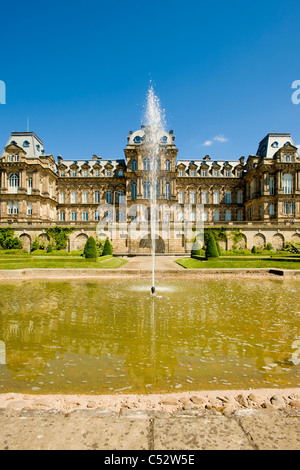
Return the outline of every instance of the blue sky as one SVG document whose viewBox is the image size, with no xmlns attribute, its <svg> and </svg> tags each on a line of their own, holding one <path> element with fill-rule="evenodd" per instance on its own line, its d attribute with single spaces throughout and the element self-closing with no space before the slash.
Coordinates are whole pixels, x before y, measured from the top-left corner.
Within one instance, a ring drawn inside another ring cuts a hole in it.
<svg viewBox="0 0 300 470">
<path fill-rule="evenodd" d="M 291 132 L 296 144 L 300 144 L 300 106 L 292 104 L 292 82 L 300 79 L 299 51 L 300 33 L 300 5 L 298 1 L 193 1 L 180 2 L 172 1 L 130 2 L 78 1 L 26 2 L 17 1 L 1 4 L 1 18 L 0 79 L 6 83 L 7 92 L 6 105 L 0 105 L 0 147 L 4 148 L 11 131 L 25 131 L 28 115 L 31 129 L 43 140 L 47 152 L 67 158 L 88 158 L 95 154 L 108 158 L 123 157 L 129 131 L 138 129 L 141 123 L 149 80 L 153 80 L 155 89 L 165 110 L 168 130 L 173 129 L 180 158 L 201 158 L 208 154 L 215 159 L 236 159 L 256 152 L 260 140 L 269 132 Z"/>
</svg>

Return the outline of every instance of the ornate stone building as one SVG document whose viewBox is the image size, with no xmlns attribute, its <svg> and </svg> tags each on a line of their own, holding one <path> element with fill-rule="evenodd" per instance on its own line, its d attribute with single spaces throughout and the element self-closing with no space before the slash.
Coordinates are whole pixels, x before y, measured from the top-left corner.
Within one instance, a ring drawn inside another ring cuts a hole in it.
<svg viewBox="0 0 300 470">
<path fill-rule="evenodd" d="M 110 236 L 117 254 L 150 252 L 150 245 L 147 233 L 141 232 L 141 237 L 128 235 L 127 226 L 150 216 L 144 213 L 149 204 L 149 176 L 150 161 L 146 151 L 147 128 L 143 127 L 139 131 L 129 133 L 124 159 L 106 160 L 96 155 L 86 160 L 65 160 L 60 156 L 56 159 L 45 152 L 43 142 L 32 132 L 13 132 L 0 159 L 0 200 L 1 206 L 0 227 L 11 226 L 22 241 L 24 248 L 29 249 L 36 236 L 46 239 L 45 228 L 57 225 L 74 227 L 74 232 L 70 235 L 69 250 L 82 248 L 88 236 Z M 243 240 L 238 243 L 240 247 L 262 246 L 270 242 L 276 249 L 280 249 L 286 241 L 300 241 L 300 159 L 290 134 L 268 134 L 260 143 L 256 154 L 239 160 L 217 161 L 208 156 L 198 160 L 179 159 L 173 131 L 161 135 L 161 152 L 155 163 L 158 177 L 156 196 L 160 211 L 157 217 L 157 252 L 184 254 L 188 249 L 181 225 L 185 219 L 184 206 L 189 205 L 191 223 L 194 219 L 197 205 L 204 204 L 204 226 L 226 227 L 229 232 L 236 233 L 237 228 L 243 235 Z M 165 223 L 172 227 L 169 238 L 164 236 Z M 230 249 L 234 241 L 229 237 L 226 248 Z"/>
</svg>

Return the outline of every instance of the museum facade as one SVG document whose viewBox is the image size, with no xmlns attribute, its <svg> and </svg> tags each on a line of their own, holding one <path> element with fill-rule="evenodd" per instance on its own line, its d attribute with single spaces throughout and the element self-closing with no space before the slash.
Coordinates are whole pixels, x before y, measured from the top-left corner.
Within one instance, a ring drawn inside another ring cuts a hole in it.
<svg viewBox="0 0 300 470">
<path fill-rule="evenodd" d="M 150 205 L 149 171 L 152 164 L 147 148 L 147 128 L 143 126 L 138 131 L 129 133 L 123 159 L 104 159 L 96 155 L 86 159 L 68 160 L 46 153 L 42 141 L 32 132 L 12 132 L 0 160 L 0 227 L 11 226 L 22 241 L 24 248 L 29 250 L 36 236 L 49 243 L 45 230 L 51 226 L 74 227 L 70 236 L 68 250 L 82 249 L 89 235 L 111 238 L 115 254 L 144 254 L 150 252 L 149 234 L 143 230 L 139 238 L 137 230 L 132 238 L 125 227 L 144 218 L 150 220 L 145 211 Z M 179 159 L 174 134 L 170 132 L 161 132 L 159 152 L 155 161 L 157 176 L 156 199 L 159 210 L 157 214 L 157 252 L 181 254 L 189 252 L 191 246 L 185 236 L 182 225 L 186 219 L 185 207 L 189 208 L 188 217 L 191 224 L 196 220 L 196 211 L 199 204 L 203 208 L 201 216 L 205 227 L 225 227 L 229 234 L 240 233 L 238 248 L 262 247 L 269 243 L 278 250 L 288 241 L 300 241 L 300 159 L 290 134 L 270 133 L 260 142 L 256 154 L 229 161 L 214 160 L 208 155 L 198 160 Z M 229 237 L 223 248 L 230 249 L 235 246 L 234 237 Z M 166 236 L 166 226 L 171 228 Z"/>
</svg>

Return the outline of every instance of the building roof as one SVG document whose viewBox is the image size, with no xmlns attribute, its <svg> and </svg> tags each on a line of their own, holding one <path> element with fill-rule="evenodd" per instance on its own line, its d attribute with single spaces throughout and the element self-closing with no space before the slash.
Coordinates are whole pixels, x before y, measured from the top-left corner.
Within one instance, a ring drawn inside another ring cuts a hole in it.
<svg viewBox="0 0 300 470">
<path fill-rule="evenodd" d="M 289 133 L 269 133 L 260 143 L 257 151 L 257 155 L 266 158 L 273 158 L 276 152 L 281 148 L 288 144 L 294 145 L 293 139 Z"/>
<path fill-rule="evenodd" d="M 26 154 L 27 158 L 38 158 L 45 155 L 45 151 L 43 143 L 34 132 L 12 132 L 10 137 L 5 147 L 6 147 L 10 144 L 14 143 L 23 149 Z"/>
</svg>

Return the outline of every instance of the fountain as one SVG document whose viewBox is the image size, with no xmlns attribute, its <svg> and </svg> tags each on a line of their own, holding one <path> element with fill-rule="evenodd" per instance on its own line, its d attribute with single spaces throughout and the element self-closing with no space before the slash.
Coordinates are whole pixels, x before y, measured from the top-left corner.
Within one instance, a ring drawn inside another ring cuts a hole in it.
<svg viewBox="0 0 300 470">
<path fill-rule="evenodd" d="M 164 130 L 164 114 L 161 108 L 159 99 L 155 93 L 152 84 L 151 84 L 148 91 L 147 98 L 147 102 L 145 116 L 146 140 L 146 149 L 150 163 L 149 175 L 150 185 L 150 222 L 152 266 L 152 280 L 151 293 L 155 294 L 155 261 L 156 239 L 156 219 L 157 221 L 156 209 L 158 190 L 158 183 L 159 161 L 161 140 Z"/>
</svg>

